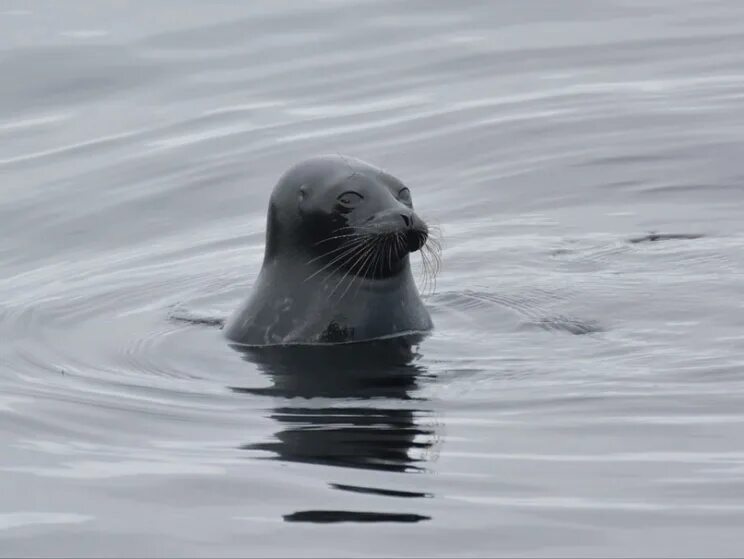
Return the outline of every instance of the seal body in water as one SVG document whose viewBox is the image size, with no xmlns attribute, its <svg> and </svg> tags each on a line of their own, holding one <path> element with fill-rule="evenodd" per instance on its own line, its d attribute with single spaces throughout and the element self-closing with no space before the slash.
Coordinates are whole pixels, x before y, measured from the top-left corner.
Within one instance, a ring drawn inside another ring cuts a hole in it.
<svg viewBox="0 0 744 559">
<path fill-rule="evenodd" d="M 353 158 L 335 155 L 311 158 L 292 167 L 282 176 L 271 195 L 268 212 L 265 253 L 262 268 L 247 300 L 227 322 L 225 331 L 229 341 L 252 346 L 306 345 L 354 342 L 425 333 L 433 327 L 430 317 L 421 299 L 411 273 L 409 254 L 424 247 L 428 237 L 428 227 L 414 212 L 409 189 L 399 180 L 378 168 Z"/>
</svg>

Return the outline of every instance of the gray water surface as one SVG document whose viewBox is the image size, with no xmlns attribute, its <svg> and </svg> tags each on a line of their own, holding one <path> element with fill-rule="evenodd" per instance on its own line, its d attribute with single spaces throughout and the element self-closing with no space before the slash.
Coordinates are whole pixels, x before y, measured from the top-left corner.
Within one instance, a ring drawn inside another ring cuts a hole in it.
<svg viewBox="0 0 744 559">
<path fill-rule="evenodd" d="M 0 13 L 0 555 L 69 556 L 504 556 L 730 556 L 744 553 L 744 50 L 743 1 L 584 1 L 128 2 L 4 2 Z M 266 207 L 271 188 L 286 167 L 312 154 L 345 153 L 381 166 L 409 184 L 420 215 L 442 228 L 444 266 L 427 301 L 436 326 L 410 366 L 371 386 L 327 370 L 291 377 L 230 349 L 217 326 L 246 296 L 261 264 Z"/>
</svg>

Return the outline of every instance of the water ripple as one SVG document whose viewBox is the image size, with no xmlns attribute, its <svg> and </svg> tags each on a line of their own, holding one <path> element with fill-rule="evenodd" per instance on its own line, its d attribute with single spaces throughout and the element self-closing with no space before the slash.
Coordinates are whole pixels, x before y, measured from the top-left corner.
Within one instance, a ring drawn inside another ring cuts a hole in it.
<svg viewBox="0 0 744 559">
<path fill-rule="evenodd" d="M 447 2 L 258 2 L 248 11 L 234 3 L 189 4 L 176 11 L 161 1 L 124 9 L 109 3 L 79 11 L 75 1 L 0 13 L 0 67 L 8 85 L 0 93 L 0 167 L 4 172 L 0 210 L 0 338 L 1 546 L 8 555 L 104 554 L 185 556 L 255 554 L 422 555 L 731 555 L 744 514 L 736 499 L 744 489 L 742 319 L 741 149 L 742 7 L 734 2 L 707 2 L 703 13 L 658 2 L 608 4 L 589 12 L 577 2 L 475 2 L 466 10 Z M 443 231 L 444 261 L 435 293 L 426 299 L 436 325 L 406 368 L 369 372 L 365 362 L 307 361 L 299 370 L 235 351 L 226 344 L 219 326 L 246 295 L 260 268 L 269 191 L 286 167 L 310 154 L 346 152 L 384 166 L 411 186 L 418 211 Z"/>
</svg>

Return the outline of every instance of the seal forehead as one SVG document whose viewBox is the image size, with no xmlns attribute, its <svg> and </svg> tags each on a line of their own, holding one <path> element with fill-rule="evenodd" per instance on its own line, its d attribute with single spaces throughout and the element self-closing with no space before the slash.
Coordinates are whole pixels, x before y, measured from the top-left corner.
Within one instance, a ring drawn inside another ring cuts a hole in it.
<svg viewBox="0 0 744 559">
<path fill-rule="evenodd" d="M 282 177 L 275 187 L 274 194 L 279 195 L 287 191 L 294 191 L 302 186 L 311 187 L 321 187 L 335 184 L 355 174 L 355 169 L 347 163 L 347 159 L 341 156 L 333 155 L 331 156 L 320 156 L 305 160 L 290 168 Z"/>
<path fill-rule="evenodd" d="M 313 157 L 300 162 L 288 170 L 281 178 L 275 187 L 272 195 L 273 201 L 288 203 L 300 194 L 300 191 L 322 192 L 347 183 L 352 183 L 360 179 L 369 185 L 376 184 L 394 189 L 400 189 L 403 185 L 399 180 L 380 169 L 361 160 L 351 157 L 334 154 Z"/>
</svg>

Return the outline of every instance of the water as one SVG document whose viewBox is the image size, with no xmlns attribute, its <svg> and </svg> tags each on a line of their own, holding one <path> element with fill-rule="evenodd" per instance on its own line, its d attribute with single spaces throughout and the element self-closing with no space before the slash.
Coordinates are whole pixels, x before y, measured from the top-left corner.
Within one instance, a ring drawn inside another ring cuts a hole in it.
<svg viewBox="0 0 744 559">
<path fill-rule="evenodd" d="M 504 2 L 217 2 L 5 2 L 0 7 L 0 447 L 0 555 L 233 556 L 740 555 L 744 549 L 744 333 L 743 283 L 744 3 L 732 1 Z M 243 300 L 260 267 L 266 206 L 270 189 L 284 169 L 309 155 L 334 152 L 358 156 L 392 172 L 410 185 L 418 212 L 443 229 L 444 265 L 434 294 L 427 299 L 437 329 L 420 345 L 418 359 L 392 382 L 337 376 L 332 368 L 308 367 L 308 376 L 292 374 L 229 349 L 216 325 Z"/>
</svg>

